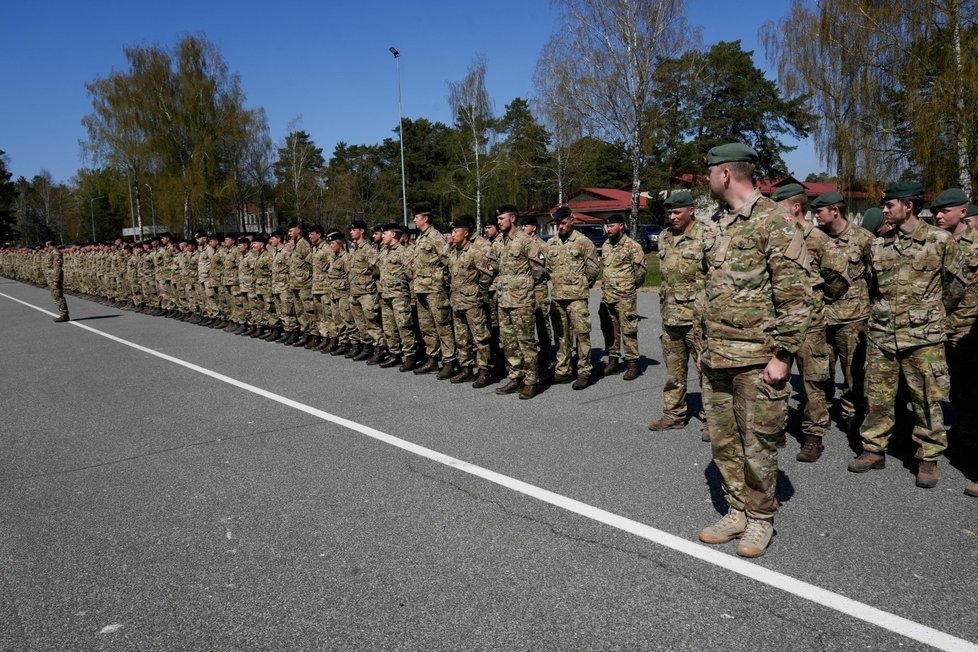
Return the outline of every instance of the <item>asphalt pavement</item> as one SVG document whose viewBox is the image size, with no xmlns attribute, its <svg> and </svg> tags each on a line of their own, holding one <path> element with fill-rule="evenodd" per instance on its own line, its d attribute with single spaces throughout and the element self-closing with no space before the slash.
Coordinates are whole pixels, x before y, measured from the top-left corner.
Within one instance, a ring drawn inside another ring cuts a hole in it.
<svg viewBox="0 0 978 652">
<path fill-rule="evenodd" d="M 643 375 L 633 383 L 611 376 L 580 392 L 561 384 L 529 401 L 292 348 L 68 297 L 73 323 L 55 324 L 47 290 L 0 278 L 0 650 L 854 650 L 978 649 L 978 500 L 962 495 L 967 476 L 950 462 L 941 462 L 941 483 L 932 491 L 914 487 L 912 450 L 904 423 L 886 469 L 857 476 L 845 471 L 853 446 L 835 426 L 826 437 L 826 452 L 815 465 L 794 461 L 800 443 L 791 436 L 781 458 L 775 538 L 767 554 L 752 563 L 735 558 L 735 543 L 710 548 L 696 543 L 697 532 L 725 511 L 718 475 L 695 418 L 683 431 L 649 432 L 646 427 L 662 410 L 658 294 L 643 291 L 639 303 Z M 595 357 L 603 355 L 595 293 L 591 296 Z M 555 505 L 548 495 L 580 501 L 578 512 Z M 699 385 L 691 373 L 690 402 L 699 406 Z M 797 402 L 793 397 L 791 423 L 797 432 Z M 720 558 L 718 562 L 695 554 L 704 549 Z"/>
</svg>

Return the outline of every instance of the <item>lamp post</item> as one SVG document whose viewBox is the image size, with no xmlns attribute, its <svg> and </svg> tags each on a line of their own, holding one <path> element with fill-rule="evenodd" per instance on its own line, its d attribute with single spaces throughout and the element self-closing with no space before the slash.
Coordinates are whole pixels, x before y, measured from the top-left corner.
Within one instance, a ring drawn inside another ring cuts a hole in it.
<svg viewBox="0 0 978 652">
<path fill-rule="evenodd" d="M 403 113 L 401 97 L 401 90 L 399 60 L 400 54 L 396 48 L 390 46 L 389 50 L 394 57 L 396 62 L 399 118 L 399 136 L 401 165 L 402 187 L 402 194 L 403 216 L 404 226 L 408 226 L 408 212 L 406 198 L 406 181 L 403 134 Z"/>
<path fill-rule="evenodd" d="M 95 232 L 95 228 L 94 213 L 93 204 L 95 200 L 99 199 L 106 198 L 106 195 L 99 196 L 90 198 L 90 210 L 91 220 L 92 234 L 92 238 L 93 244 L 96 239 Z"/>
</svg>

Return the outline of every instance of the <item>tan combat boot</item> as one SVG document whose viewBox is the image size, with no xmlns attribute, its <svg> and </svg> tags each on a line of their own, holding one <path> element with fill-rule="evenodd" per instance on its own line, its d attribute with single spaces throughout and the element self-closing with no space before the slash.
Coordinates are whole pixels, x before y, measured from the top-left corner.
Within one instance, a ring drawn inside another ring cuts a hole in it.
<svg viewBox="0 0 978 652">
<path fill-rule="evenodd" d="M 685 427 L 685 423 L 683 419 L 677 419 L 668 415 L 663 415 L 661 418 L 649 424 L 648 429 L 654 431 L 659 431 L 673 429 L 682 429 Z"/>
<path fill-rule="evenodd" d="M 623 380 L 628 381 L 634 380 L 638 378 L 640 374 L 639 367 L 637 362 L 632 361 L 626 363 L 626 370 L 622 377 Z"/>
<path fill-rule="evenodd" d="M 974 482 L 968 485 L 967 485 L 963 492 L 967 495 L 974 497 L 978 497 L 978 482 Z"/>
<path fill-rule="evenodd" d="M 938 466 L 936 461 L 921 461 L 918 466 L 916 481 L 916 486 L 923 488 L 933 488 L 938 484 L 939 476 Z"/>
<path fill-rule="evenodd" d="M 603 374 L 606 377 L 620 373 L 619 358 L 616 356 L 610 356 L 607 364 L 605 367 Z"/>
<path fill-rule="evenodd" d="M 771 540 L 774 530 L 772 520 L 750 518 L 736 551 L 739 556 L 751 558 L 762 556 L 765 552 Z"/>
<path fill-rule="evenodd" d="M 700 541 L 710 544 L 720 544 L 725 543 L 742 536 L 748 524 L 748 520 L 744 511 L 737 510 L 731 507 L 726 515 L 715 523 L 701 530 L 699 534 Z"/>
<path fill-rule="evenodd" d="M 862 473 L 874 469 L 881 469 L 885 468 L 885 455 L 867 451 L 865 451 L 856 458 L 851 461 L 848 466 L 848 471 L 856 473 Z"/>
<path fill-rule="evenodd" d="M 796 458 L 797 461 L 812 463 L 819 459 L 824 449 L 821 437 L 811 435 L 807 435 L 802 447 Z"/>
</svg>

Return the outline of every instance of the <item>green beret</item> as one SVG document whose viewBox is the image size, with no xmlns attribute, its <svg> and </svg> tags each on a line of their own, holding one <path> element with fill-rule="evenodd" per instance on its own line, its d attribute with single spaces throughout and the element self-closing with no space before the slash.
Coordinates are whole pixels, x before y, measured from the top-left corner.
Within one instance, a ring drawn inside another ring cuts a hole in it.
<svg viewBox="0 0 978 652">
<path fill-rule="evenodd" d="M 833 191 L 824 193 L 815 198 L 811 204 L 811 208 L 818 208 L 836 205 L 844 203 L 844 199 L 840 191 Z"/>
<path fill-rule="evenodd" d="M 796 183 L 791 183 L 779 188 L 772 194 L 771 199 L 777 202 L 799 195 L 806 193 L 804 187 Z"/>
<path fill-rule="evenodd" d="M 961 206 L 969 204 L 969 198 L 961 189 L 955 188 L 951 188 L 940 193 L 931 203 L 930 207 L 932 212 L 946 207 Z"/>
<path fill-rule="evenodd" d="M 863 216 L 861 226 L 872 233 L 875 233 L 884 220 L 884 216 L 882 210 L 876 207 L 868 208 Z"/>
<path fill-rule="evenodd" d="M 667 209 L 672 208 L 678 208 L 694 206 L 695 202 L 690 192 L 686 191 L 679 191 L 672 194 L 665 200 L 664 204 Z"/>
<path fill-rule="evenodd" d="M 757 152 L 745 144 L 741 143 L 729 143 L 711 148 L 707 155 L 707 165 L 712 166 L 725 163 L 734 162 L 743 162 L 756 163 L 758 156 Z"/>
<path fill-rule="evenodd" d="M 967 212 L 967 216 L 970 217 L 974 216 L 978 216 L 978 204 L 969 204 Z"/>
<path fill-rule="evenodd" d="M 919 197 L 924 195 L 924 189 L 923 185 L 917 182 L 906 181 L 908 182 L 900 182 L 892 184 L 885 189 L 883 200 L 898 199 L 905 199 L 915 197 Z"/>
</svg>

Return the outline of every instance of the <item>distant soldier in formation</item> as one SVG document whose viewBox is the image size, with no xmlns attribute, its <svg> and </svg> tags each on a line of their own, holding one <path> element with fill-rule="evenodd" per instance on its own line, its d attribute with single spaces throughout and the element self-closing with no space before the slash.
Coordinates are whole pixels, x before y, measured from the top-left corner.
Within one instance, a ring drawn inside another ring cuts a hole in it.
<svg viewBox="0 0 978 652">
<path fill-rule="evenodd" d="M 470 241 L 475 229 L 475 220 L 470 216 L 460 216 L 452 225 L 450 259 L 451 290 L 450 294 L 455 340 L 459 358 L 460 371 L 449 380 L 454 384 L 473 382 L 474 387 L 484 387 L 489 384 L 490 356 L 490 338 L 484 305 L 483 292 L 497 272 L 497 264 L 489 247 L 481 247 Z"/>
<path fill-rule="evenodd" d="M 381 253 L 378 264 L 379 270 L 378 286 L 381 299 L 381 320 L 389 357 L 379 365 L 383 368 L 398 367 L 401 372 L 411 371 L 415 368 L 416 354 L 415 326 L 411 300 L 411 283 L 410 268 L 413 258 L 413 252 L 401 240 L 407 230 L 397 223 L 389 223 L 383 229 Z"/>
<path fill-rule="evenodd" d="M 541 375 L 550 368 L 550 359 L 553 340 L 550 317 L 551 311 L 551 286 L 547 270 L 543 268 L 535 270 L 534 285 L 535 306 L 534 312 L 540 371 Z M 520 228 L 542 248 L 545 248 L 545 241 L 538 235 L 539 227 L 536 217 L 526 216 L 520 219 Z"/>
<path fill-rule="evenodd" d="M 411 268 L 413 280 L 412 290 L 416 300 L 418 325 L 424 340 L 428 360 L 425 364 L 414 370 L 414 374 L 438 373 L 438 379 L 447 380 L 456 374 L 456 351 L 450 305 L 447 292 L 448 284 L 448 254 L 449 246 L 442 235 L 433 225 L 433 216 L 429 211 L 415 214 L 414 221 L 419 233 L 413 247 L 414 256 Z"/>
<path fill-rule="evenodd" d="M 608 360 L 604 375 L 609 376 L 620 372 L 619 359 L 624 360 L 626 367 L 622 380 L 629 381 L 637 379 L 640 375 L 639 364 L 637 290 L 644 282 L 647 270 L 647 259 L 641 245 L 625 233 L 624 216 L 614 215 L 607 220 L 608 239 L 602 244 L 601 264 L 603 272 L 601 302 L 599 308 L 599 318 Z"/>
</svg>

